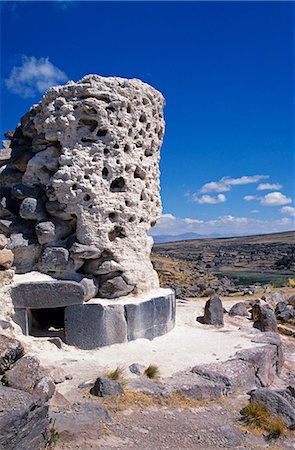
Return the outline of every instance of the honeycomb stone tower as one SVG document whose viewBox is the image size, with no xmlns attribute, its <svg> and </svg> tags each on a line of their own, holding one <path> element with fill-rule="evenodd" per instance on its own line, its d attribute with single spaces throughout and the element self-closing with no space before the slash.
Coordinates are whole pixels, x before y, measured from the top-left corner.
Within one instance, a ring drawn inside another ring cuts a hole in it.
<svg viewBox="0 0 295 450">
<path fill-rule="evenodd" d="M 10 138 L 11 154 L 0 176 L 2 190 L 0 231 L 4 232 L 9 241 L 9 247 L 14 253 L 15 272 L 24 273 L 34 270 L 48 275 L 53 278 L 32 286 L 38 290 L 39 308 L 65 307 L 65 324 L 71 312 L 75 315 L 69 320 L 77 323 L 78 309 L 81 317 L 82 306 L 93 304 L 94 299 L 117 299 L 117 310 L 123 296 L 136 299 L 138 304 L 159 287 L 158 277 L 150 261 L 152 239 L 146 233 L 161 215 L 161 203 L 159 189 L 159 158 L 164 129 L 163 109 L 164 99 L 160 93 L 150 86 L 136 79 L 129 80 L 116 77 L 105 78 L 97 75 L 90 75 L 77 82 L 69 82 L 65 85 L 51 88 L 43 97 L 23 118 Z M 15 308 L 26 309 L 26 323 L 31 309 L 36 309 L 36 304 L 31 302 L 27 283 L 15 285 L 12 294 Z M 83 293 L 82 298 L 62 301 L 50 300 L 49 289 L 54 282 L 60 285 L 54 292 L 60 292 L 60 299 L 67 297 L 63 292 L 80 289 Z M 28 302 L 24 301 L 26 288 L 28 292 Z M 102 302 L 95 304 L 102 308 Z M 74 304 L 76 309 L 69 311 Z"/>
</svg>

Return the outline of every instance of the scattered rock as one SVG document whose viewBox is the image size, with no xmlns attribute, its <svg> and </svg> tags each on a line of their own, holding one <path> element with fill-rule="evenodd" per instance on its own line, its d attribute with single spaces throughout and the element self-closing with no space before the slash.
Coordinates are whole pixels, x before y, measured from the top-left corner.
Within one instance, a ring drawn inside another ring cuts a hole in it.
<svg viewBox="0 0 295 450">
<path fill-rule="evenodd" d="M 223 306 L 220 297 L 216 295 L 215 295 L 209 299 L 206 303 L 205 305 L 204 318 L 204 323 L 216 326 L 223 326 L 224 323 L 223 318 L 224 313 L 223 312 Z"/>
<path fill-rule="evenodd" d="M 129 366 L 129 368 L 130 372 L 137 375 L 142 375 L 146 367 L 138 363 L 134 363 Z"/>
<path fill-rule="evenodd" d="M 49 376 L 53 381 L 55 384 L 59 384 L 64 382 L 66 379 L 66 375 L 64 370 L 60 367 L 47 368 L 47 371 Z"/>
<path fill-rule="evenodd" d="M 122 387 L 120 383 L 114 380 L 111 380 L 107 378 L 99 377 L 98 377 L 90 391 L 90 395 L 91 394 L 95 396 L 102 397 L 110 396 L 114 397 L 123 395 L 124 392 Z"/>
</svg>

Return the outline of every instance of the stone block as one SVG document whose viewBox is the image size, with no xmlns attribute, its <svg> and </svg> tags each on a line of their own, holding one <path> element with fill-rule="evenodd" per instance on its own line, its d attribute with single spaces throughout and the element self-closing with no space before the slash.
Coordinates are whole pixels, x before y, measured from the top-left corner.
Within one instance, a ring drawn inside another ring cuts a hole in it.
<svg viewBox="0 0 295 450">
<path fill-rule="evenodd" d="M 141 338 L 151 339 L 164 334 L 171 330 L 174 326 L 175 322 L 175 296 L 170 289 L 167 295 L 136 302 L 132 303 L 127 302 L 110 304 L 98 300 L 94 303 L 67 306 L 65 309 L 65 338 L 67 344 L 77 346 L 83 349 L 90 349 Z"/>
<path fill-rule="evenodd" d="M 78 283 L 74 281 L 61 281 L 57 280 L 55 281 L 38 281 L 15 284 L 11 290 L 11 296 L 15 308 L 28 308 L 32 309 L 66 307 L 64 306 L 79 304 L 83 303 L 84 295 L 83 287 Z"/>
<path fill-rule="evenodd" d="M 140 338 L 152 339 L 158 336 L 165 334 L 173 328 L 175 323 L 175 294 L 172 292 L 166 296 L 153 298 L 147 301 L 138 303 L 130 303 L 125 305 L 125 313 L 127 321 L 128 335 L 128 341 Z"/>
<path fill-rule="evenodd" d="M 82 349 L 92 349 L 112 344 L 126 342 L 127 338 L 127 326 L 125 318 L 123 305 L 115 304 L 105 306 L 99 303 L 89 304 L 67 306 L 65 309 L 65 331 L 66 343 L 70 345 L 74 345 Z"/>
</svg>

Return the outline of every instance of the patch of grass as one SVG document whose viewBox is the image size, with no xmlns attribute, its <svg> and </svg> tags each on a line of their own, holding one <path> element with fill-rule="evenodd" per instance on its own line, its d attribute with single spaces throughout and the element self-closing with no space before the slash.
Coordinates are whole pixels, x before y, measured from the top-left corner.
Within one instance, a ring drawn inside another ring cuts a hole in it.
<svg viewBox="0 0 295 450">
<path fill-rule="evenodd" d="M 124 367 L 122 366 L 117 366 L 113 371 L 109 371 L 105 373 L 105 376 L 110 379 L 115 381 L 119 381 L 123 376 L 124 371 Z"/>
<path fill-rule="evenodd" d="M 284 421 L 278 416 L 273 416 L 267 408 L 262 403 L 258 402 L 250 402 L 241 412 L 242 415 L 246 423 L 252 427 L 260 429 L 266 431 L 268 434 L 268 438 L 271 439 L 278 438 L 286 433 L 286 425 Z"/>
<path fill-rule="evenodd" d="M 289 278 L 288 280 L 288 284 L 291 288 L 295 288 L 295 278 Z"/>
<path fill-rule="evenodd" d="M 144 370 L 144 375 L 149 378 L 152 379 L 158 379 L 160 375 L 160 372 L 158 366 L 151 364 Z"/>
<path fill-rule="evenodd" d="M 50 418 L 49 421 L 49 429 L 48 431 L 49 433 L 47 437 L 47 441 L 45 445 L 45 448 L 49 449 L 53 449 L 56 443 L 57 443 L 60 438 L 60 434 L 59 433 L 55 428 L 55 419 Z"/>
<path fill-rule="evenodd" d="M 157 396 L 148 395 L 141 392 L 132 392 L 125 389 L 124 395 L 119 397 L 113 397 L 95 398 L 111 412 L 115 413 L 129 409 L 143 410 L 143 409 L 155 406 L 160 407 L 177 407 L 185 409 L 190 409 L 205 405 L 211 402 L 208 400 L 196 400 L 185 396 L 173 390 L 169 396 L 165 397 L 159 395 Z"/>
<path fill-rule="evenodd" d="M 272 273 L 250 272 L 244 272 L 216 272 L 215 275 L 220 278 L 222 276 L 226 276 L 237 286 L 242 286 L 246 287 L 253 284 L 258 283 L 262 285 L 267 284 L 271 284 L 274 288 L 278 288 L 287 286 L 290 275 L 280 275 Z"/>
<path fill-rule="evenodd" d="M 125 387 L 127 385 L 127 381 L 124 377 L 124 373 L 125 369 L 124 366 L 118 366 L 112 371 L 107 372 L 103 375 L 108 378 L 112 380 L 116 381 L 120 383 L 122 387 Z"/>
</svg>

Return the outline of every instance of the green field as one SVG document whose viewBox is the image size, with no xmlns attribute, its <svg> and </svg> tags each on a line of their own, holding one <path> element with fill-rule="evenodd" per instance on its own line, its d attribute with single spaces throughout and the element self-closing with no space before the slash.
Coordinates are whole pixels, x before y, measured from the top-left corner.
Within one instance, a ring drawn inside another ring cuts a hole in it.
<svg viewBox="0 0 295 450">
<path fill-rule="evenodd" d="M 226 276 L 237 286 L 243 286 L 245 287 L 253 284 L 258 283 L 262 285 L 267 284 L 271 284 L 275 287 L 282 287 L 287 285 L 290 278 L 295 277 L 292 275 L 284 275 L 271 273 L 251 272 L 215 272 L 214 274 L 218 277 Z"/>
</svg>

